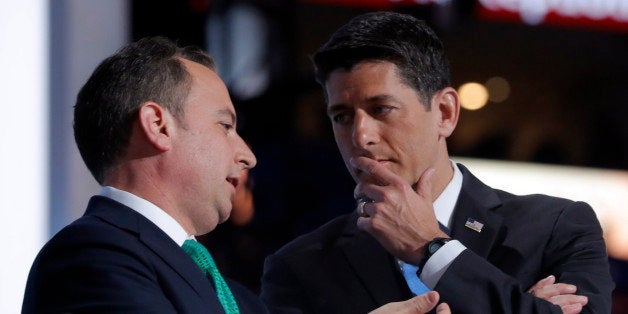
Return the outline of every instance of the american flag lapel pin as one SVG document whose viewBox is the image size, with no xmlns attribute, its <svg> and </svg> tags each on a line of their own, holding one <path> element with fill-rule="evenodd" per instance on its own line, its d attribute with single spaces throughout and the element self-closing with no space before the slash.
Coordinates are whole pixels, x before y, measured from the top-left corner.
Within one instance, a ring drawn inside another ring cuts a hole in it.
<svg viewBox="0 0 628 314">
<path fill-rule="evenodd" d="M 479 233 L 481 232 L 484 225 L 484 224 L 472 218 L 468 218 L 465 224 L 465 227 L 469 228 Z"/>
</svg>

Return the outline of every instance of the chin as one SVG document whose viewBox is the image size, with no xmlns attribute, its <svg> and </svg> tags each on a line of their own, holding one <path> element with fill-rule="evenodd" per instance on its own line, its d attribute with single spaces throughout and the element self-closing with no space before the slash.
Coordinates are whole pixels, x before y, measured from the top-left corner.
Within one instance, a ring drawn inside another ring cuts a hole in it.
<svg viewBox="0 0 628 314">
<path fill-rule="evenodd" d="M 230 217 L 232 206 L 229 206 L 228 208 L 224 210 L 219 212 L 219 224 L 222 223 L 226 222 Z"/>
</svg>

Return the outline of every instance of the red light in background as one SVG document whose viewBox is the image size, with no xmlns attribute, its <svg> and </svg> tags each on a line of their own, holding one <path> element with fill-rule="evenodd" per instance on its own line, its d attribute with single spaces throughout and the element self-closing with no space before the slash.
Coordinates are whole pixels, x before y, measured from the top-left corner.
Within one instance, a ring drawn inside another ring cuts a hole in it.
<svg viewBox="0 0 628 314">
<path fill-rule="evenodd" d="M 489 20 L 515 22 L 523 22 L 529 24 L 535 24 L 614 31 L 628 31 L 628 4 L 619 0 L 604 0 L 585 2 L 580 2 L 572 0 L 558 1 L 536 1 L 536 5 L 532 5 L 524 0 L 479 0 L 477 8 L 477 14 L 479 18 Z"/>
</svg>

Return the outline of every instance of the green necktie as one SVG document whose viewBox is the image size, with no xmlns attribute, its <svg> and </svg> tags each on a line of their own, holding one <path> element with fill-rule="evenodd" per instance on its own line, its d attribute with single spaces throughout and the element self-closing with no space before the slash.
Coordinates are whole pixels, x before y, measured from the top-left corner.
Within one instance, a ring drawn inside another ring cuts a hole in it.
<svg viewBox="0 0 628 314">
<path fill-rule="evenodd" d="M 199 242 L 192 240 L 186 240 L 181 248 L 188 254 L 201 269 L 207 277 L 211 277 L 213 281 L 218 298 L 224 309 L 227 314 L 239 314 L 240 312 L 234 297 L 223 277 L 221 275 L 209 251 Z"/>
</svg>

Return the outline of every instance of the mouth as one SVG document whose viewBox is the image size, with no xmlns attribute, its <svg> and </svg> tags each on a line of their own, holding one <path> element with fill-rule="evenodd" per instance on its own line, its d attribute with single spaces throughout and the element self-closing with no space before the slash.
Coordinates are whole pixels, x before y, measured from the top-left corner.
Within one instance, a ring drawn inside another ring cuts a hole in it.
<svg viewBox="0 0 628 314">
<path fill-rule="evenodd" d="M 239 178 L 235 177 L 229 177 L 225 180 L 227 181 L 235 188 L 233 189 L 237 188 L 237 187 L 239 183 Z"/>
<path fill-rule="evenodd" d="M 390 165 L 394 164 L 394 160 L 390 159 L 367 157 L 368 158 L 376 161 L 380 164 L 389 169 L 390 169 Z M 353 172 L 356 178 L 357 178 L 361 181 L 370 179 L 367 177 L 363 177 L 366 175 L 364 171 L 356 167 L 352 167 Z"/>
</svg>

